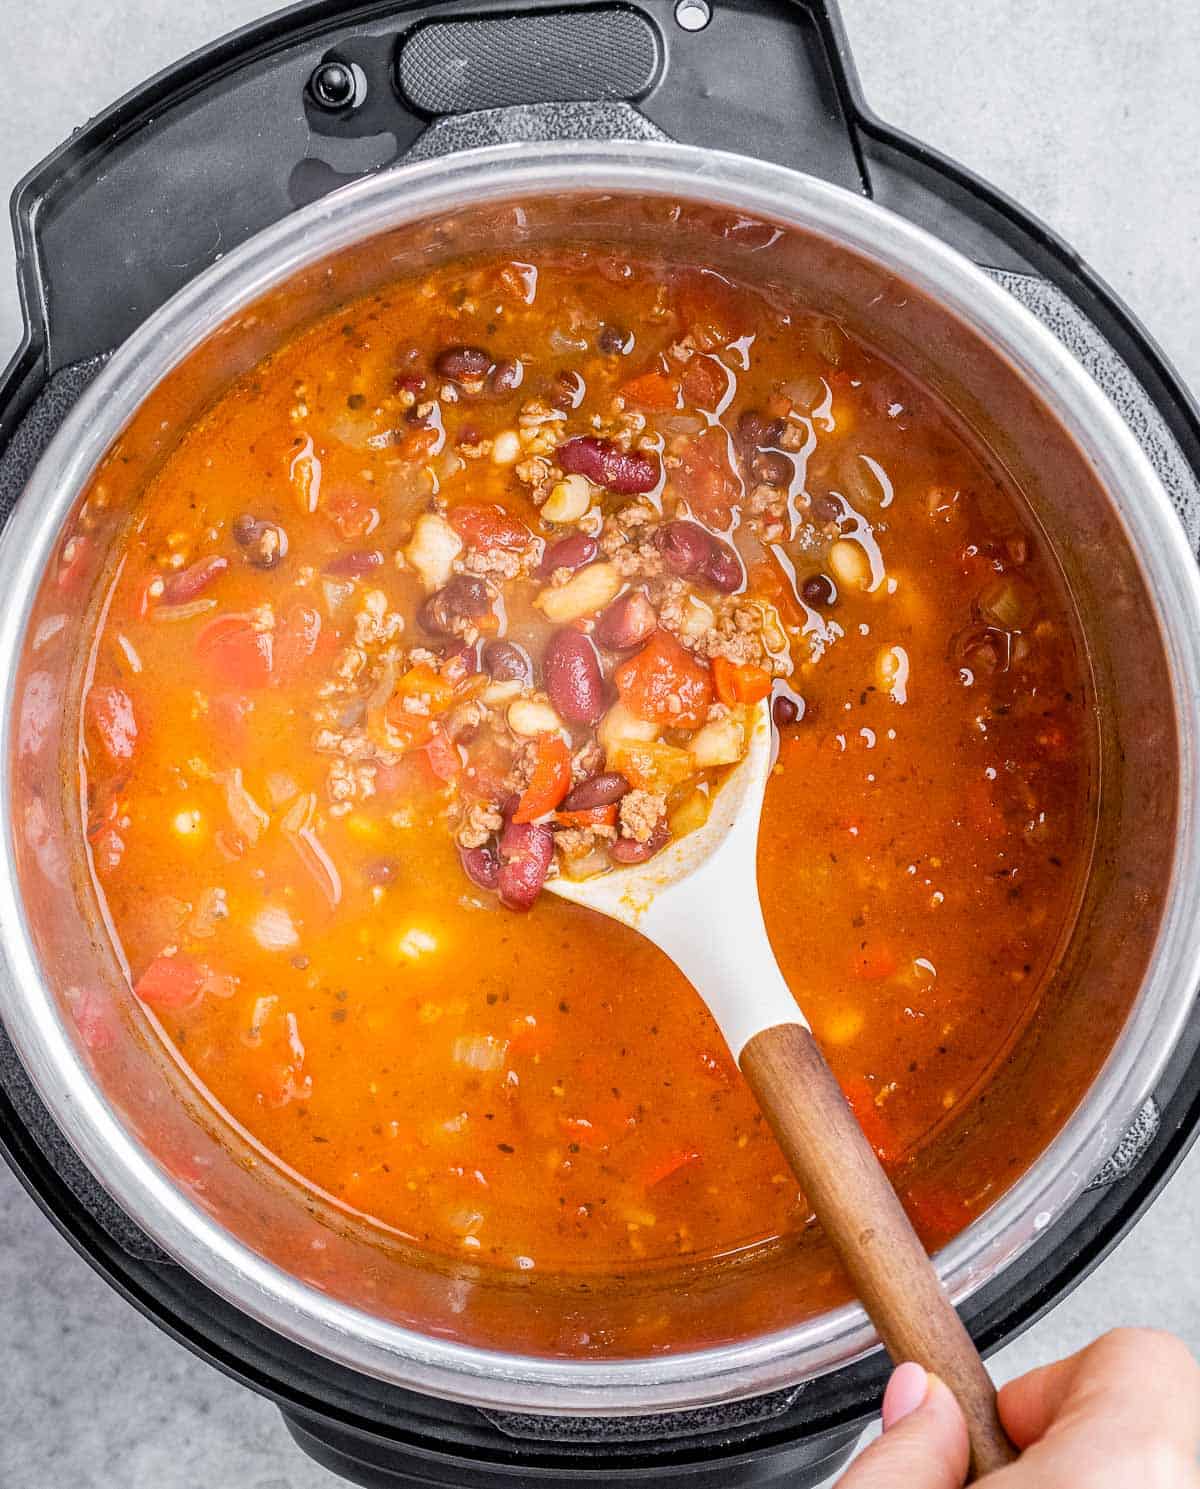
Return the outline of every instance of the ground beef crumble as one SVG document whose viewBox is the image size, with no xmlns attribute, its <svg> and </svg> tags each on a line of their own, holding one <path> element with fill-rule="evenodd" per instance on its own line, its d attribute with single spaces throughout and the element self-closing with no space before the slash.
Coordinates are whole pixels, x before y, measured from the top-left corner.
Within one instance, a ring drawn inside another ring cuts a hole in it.
<svg viewBox="0 0 1200 1489">
<path fill-rule="evenodd" d="M 666 811 L 666 797 L 641 789 L 634 789 L 621 799 L 619 813 L 620 834 L 641 843 L 648 842 Z"/>
<path fill-rule="evenodd" d="M 457 829 L 456 838 L 460 846 L 467 849 L 481 847 L 504 826 L 502 813 L 496 805 L 486 802 L 475 802 L 468 805 Z"/>
</svg>

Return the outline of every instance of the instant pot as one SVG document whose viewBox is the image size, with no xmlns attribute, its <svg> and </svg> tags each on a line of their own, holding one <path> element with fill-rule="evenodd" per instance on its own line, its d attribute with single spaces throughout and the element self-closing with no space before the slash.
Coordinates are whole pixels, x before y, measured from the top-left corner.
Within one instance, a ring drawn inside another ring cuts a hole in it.
<svg viewBox="0 0 1200 1489">
<path fill-rule="evenodd" d="M 54 785 L 61 714 L 37 706 L 64 697 L 82 617 L 54 607 L 63 523 L 101 463 L 114 486 L 146 469 L 214 389 L 330 296 L 378 282 L 381 240 L 397 259 L 575 229 L 635 237 L 662 231 L 645 202 L 683 202 L 672 226 L 734 265 L 746 254 L 875 312 L 874 331 L 913 367 L 953 360 L 961 399 L 1009 410 L 1006 459 L 1055 491 L 1042 517 L 1073 582 L 1107 618 L 1095 645 L 1118 746 L 1104 765 L 1115 803 L 1094 873 L 1097 925 L 1062 992 L 1062 1028 L 999 1085 L 997 1099 L 1033 1103 L 1053 1059 L 1079 1083 L 1077 1108 L 1009 1192 L 937 1260 L 985 1353 L 1026 1328 L 1095 1265 L 1148 1205 L 1191 1143 L 1198 1115 L 1195 919 L 1200 593 L 1191 551 L 1200 535 L 1200 419 L 1163 355 L 1106 287 L 1047 229 L 971 175 L 885 127 L 863 105 L 835 10 L 827 3 L 480 3 L 300 5 L 238 33 L 162 74 L 71 138 L 19 186 L 13 202 L 27 339 L 0 381 L 0 510 L 11 526 L 1 550 L 0 666 L 13 703 L 4 734 L 3 1036 L 0 1040 L 0 1139 L 12 1167 L 68 1240 L 134 1305 L 206 1360 L 276 1401 L 300 1446 L 348 1480 L 365 1485 L 815 1484 L 844 1461 L 876 1405 L 887 1368 L 856 1306 L 794 1323 L 786 1317 L 786 1255 L 778 1260 L 779 1317 L 753 1338 L 658 1358 L 573 1359 L 539 1332 L 543 1305 L 515 1290 L 490 1302 L 480 1337 L 463 1337 L 463 1289 L 482 1285 L 466 1272 L 427 1278 L 359 1266 L 351 1296 L 343 1274 L 367 1243 L 282 1200 L 253 1165 L 197 1138 L 187 1096 L 116 1029 L 99 994 L 105 954 L 71 906 Z M 1113 1055 L 1088 1066 L 1076 1031 L 1087 1019 L 1128 1018 Z M 619 1323 L 633 1283 L 558 1311 Z M 714 1292 L 698 1279 L 680 1292 L 679 1318 L 706 1321 Z"/>
</svg>

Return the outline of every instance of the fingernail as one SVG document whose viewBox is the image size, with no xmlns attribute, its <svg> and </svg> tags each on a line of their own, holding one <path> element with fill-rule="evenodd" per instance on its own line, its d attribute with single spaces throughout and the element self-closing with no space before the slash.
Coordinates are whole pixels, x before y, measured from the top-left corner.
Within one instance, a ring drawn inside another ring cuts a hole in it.
<svg viewBox="0 0 1200 1489">
<path fill-rule="evenodd" d="M 916 1362 L 905 1362 L 898 1366 L 891 1375 L 884 1396 L 881 1411 L 883 1430 L 887 1431 L 922 1405 L 928 1392 L 929 1377 L 924 1369 Z"/>
</svg>

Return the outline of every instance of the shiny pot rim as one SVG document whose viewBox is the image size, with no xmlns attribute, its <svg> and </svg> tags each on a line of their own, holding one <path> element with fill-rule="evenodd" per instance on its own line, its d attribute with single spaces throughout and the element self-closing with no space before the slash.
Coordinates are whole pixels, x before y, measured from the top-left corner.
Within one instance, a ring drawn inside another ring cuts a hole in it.
<svg viewBox="0 0 1200 1489">
<path fill-rule="evenodd" d="M 12 698 L 28 614 L 65 517 L 106 449 L 159 381 L 205 339 L 264 292 L 332 253 L 393 227 L 444 212 L 549 192 L 585 189 L 677 198 L 740 210 L 823 236 L 886 267 L 986 338 L 1073 435 L 1106 492 L 1153 596 L 1174 691 L 1180 774 L 1175 860 L 1160 929 L 1140 992 L 1122 1033 L 1085 1099 L 1022 1179 L 937 1256 L 938 1270 L 955 1301 L 962 1302 L 1029 1246 L 1077 1198 L 1153 1087 L 1188 1015 L 1200 965 L 1200 918 L 1189 911 L 1188 886 L 1200 885 L 1200 836 L 1196 821 L 1200 751 L 1200 573 L 1159 479 L 1116 409 L 1050 331 L 955 249 L 863 197 L 783 167 L 674 143 L 563 143 L 492 146 L 362 179 L 265 230 L 189 283 L 130 336 L 76 404 L 34 471 L 0 544 L 0 578 L 8 598 L 0 618 L 0 689 Z M 0 715 L 0 919 L 4 970 L 0 1008 L 13 1043 L 52 1117 L 114 1199 L 169 1255 L 245 1313 L 318 1354 L 382 1380 L 461 1402 L 520 1411 L 619 1414 L 685 1409 L 777 1389 L 848 1364 L 878 1343 L 860 1305 L 846 1305 L 791 1328 L 730 1345 L 650 1358 L 607 1361 L 551 1359 L 484 1349 L 422 1334 L 336 1302 L 251 1252 L 173 1185 L 122 1125 L 80 1057 L 42 976 L 19 894 L 11 819 L 11 709 Z"/>
</svg>

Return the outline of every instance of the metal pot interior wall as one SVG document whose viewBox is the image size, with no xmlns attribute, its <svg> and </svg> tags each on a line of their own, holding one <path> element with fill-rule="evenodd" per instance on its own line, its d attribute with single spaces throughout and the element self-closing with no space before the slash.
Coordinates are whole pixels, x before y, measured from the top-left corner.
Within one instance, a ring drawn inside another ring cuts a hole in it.
<svg viewBox="0 0 1200 1489">
<path fill-rule="evenodd" d="M 1176 796 L 1174 723 L 1155 610 L 1137 563 L 1114 535 L 1111 509 L 1080 449 L 1013 370 L 967 326 L 872 262 L 833 242 L 791 229 L 777 235 L 722 211 L 691 205 L 676 219 L 661 198 L 630 199 L 608 192 L 523 201 L 521 215 L 502 202 L 396 229 L 317 265 L 224 322 L 217 305 L 206 342 L 161 384 L 112 449 L 88 491 L 90 580 L 98 580 L 141 486 L 199 411 L 296 328 L 410 267 L 505 243 L 529 245 L 569 237 L 605 238 L 721 266 L 759 283 L 779 282 L 828 306 L 876 347 L 940 389 L 1027 490 L 1036 516 L 1065 560 L 1066 576 L 1088 630 L 1104 722 L 1104 802 L 1093 880 L 1061 969 L 991 1082 L 920 1160 L 932 1171 L 953 1167 L 1001 1190 L 1033 1161 L 1085 1094 L 1120 1029 L 1144 970 L 1169 872 Z M 603 1278 L 515 1277 L 433 1260 L 297 1186 L 220 1122 L 181 1066 L 167 1059 L 97 925 L 90 887 L 75 874 L 64 846 L 80 828 L 59 784 L 72 730 L 53 727 L 35 740 L 19 734 L 14 799 L 26 907 L 40 957 L 81 1050 L 130 1130 L 160 1164 L 162 1176 L 253 1250 L 324 1293 L 382 1319 L 471 1345 L 542 1356 L 638 1357 L 666 1315 L 674 1351 L 734 1343 L 796 1323 L 828 1306 L 830 1260 L 816 1235 L 722 1262 L 658 1267 Z M 64 613 L 51 575 L 39 595 L 22 685 L 73 697 L 72 659 L 83 658 L 87 616 Z M 1150 739 L 1161 770 L 1141 771 L 1126 743 Z"/>
</svg>

